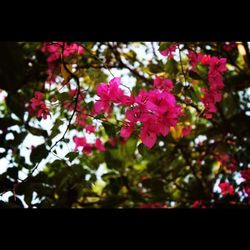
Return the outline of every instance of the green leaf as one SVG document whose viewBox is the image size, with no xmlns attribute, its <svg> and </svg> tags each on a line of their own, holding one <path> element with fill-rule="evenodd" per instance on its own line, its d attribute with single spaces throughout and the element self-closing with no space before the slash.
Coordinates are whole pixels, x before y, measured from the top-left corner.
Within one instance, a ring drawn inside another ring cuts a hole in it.
<svg viewBox="0 0 250 250">
<path fill-rule="evenodd" d="M 106 132 L 108 136 L 113 137 L 117 136 L 116 135 L 116 130 L 114 126 L 115 125 L 106 124 L 108 123 L 103 123 L 103 128 L 104 126 L 105 132 Z"/>
<path fill-rule="evenodd" d="M 14 125 L 19 124 L 21 123 L 17 121 L 12 119 L 13 118 L 7 117 L 2 117 L 4 118 L 0 118 L 0 129 L 5 129 Z"/>
<path fill-rule="evenodd" d="M 46 148 L 45 144 L 42 144 L 38 146 L 32 150 L 30 157 L 31 162 L 35 163 L 39 163 L 41 160 L 46 158 L 49 152 L 48 151 Z"/>
<path fill-rule="evenodd" d="M 59 128 L 63 123 L 63 121 L 59 119 L 57 119 L 54 125 L 51 130 L 51 133 L 48 139 L 51 139 L 58 135 L 60 132 Z"/>
<path fill-rule="evenodd" d="M 193 79 L 197 80 L 201 80 L 202 79 L 201 76 L 194 71 L 190 70 L 189 72 L 189 76 Z"/>
<path fill-rule="evenodd" d="M 176 95 L 178 95 L 181 91 L 183 87 L 183 86 L 181 82 L 179 82 L 175 84 L 173 89 L 173 93 Z"/>
<path fill-rule="evenodd" d="M 68 160 L 72 162 L 78 155 L 79 157 L 79 153 L 77 152 L 69 152 L 65 157 L 70 159 Z"/>
<path fill-rule="evenodd" d="M 100 119 L 105 118 L 104 114 L 100 114 L 94 117 L 96 119 Z"/>
<path fill-rule="evenodd" d="M 60 93 L 58 96 L 59 101 L 63 102 L 63 101 L 67 100 L 71 100 L 72 98 L 72 96 L 67 92 L 62 92 L 64 93 Z"/>
<path fill-rule="evenodd" d="M 46 130 L 41 129 L 33 127 L 29 127 L 28 130 L 31 134 L 38 136 L 48 137 L 48 134 Z"/>
<path fill-rule="evenodd" d="M 161 42 L 160 44 L 159 51 L 161 51 L 165 50 L 170 46 L 170 42 Z"/>
<path fill-rule="evenodd" d="M 194 87 L 188 87 L 190 88 L 185 88 L 185 94 L 191 98 L 192 100 L 193 101 L 197 104 L 200 100 L 198 96 L 193 88 Z"/>
<path fill-rule="evenodd" d="M 178 63 L 173 59 L 169 59 L 165 65 L 164 66 L 165 73 L 166 71 L 169 74 L 170 78 L 175 78 L 177 73 L 178 73 Z"/>
<path fill-rule="evenodd" d="M 9 109 L 14 113 L 22 120 L 23 119 L 24 109 L 24 105 L 23 107 L 22 102 L 19 94 L 11 94 L 6 97 L 6 103 Z"/>
<path fill-rule="evenodd" d="M 151 151 L 150 153 L 150 150 L 142 143 L 138 145 L 138 150 L 141 155 L 144 156 L 150 155 Z"/>
</svg>

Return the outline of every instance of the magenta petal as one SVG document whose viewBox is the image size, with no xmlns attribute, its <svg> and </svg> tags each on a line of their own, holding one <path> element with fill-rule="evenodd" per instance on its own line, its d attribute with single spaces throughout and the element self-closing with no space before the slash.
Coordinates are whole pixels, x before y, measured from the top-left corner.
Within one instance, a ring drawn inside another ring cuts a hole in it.
<svg viewBox="0 0 250 250">
<path fill-rule="evenodd" d="M 146 130 L 146 129 L 143 128 L 140 134 L 141 139 L 143 144 L 149 148 L 151 149 L 154 145 L 156 142 L 156 134 Z"/>
</svg>

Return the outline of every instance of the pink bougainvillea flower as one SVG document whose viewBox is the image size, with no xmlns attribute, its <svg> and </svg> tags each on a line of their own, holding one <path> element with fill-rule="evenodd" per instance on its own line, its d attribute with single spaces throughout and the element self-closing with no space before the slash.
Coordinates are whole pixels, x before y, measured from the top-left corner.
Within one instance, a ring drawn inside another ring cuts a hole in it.
<svg viewBox="0 0 250 250">
<path fill-rule="evenodd" d="M 75 151 L 79 148 L 77 147 L 83 147 L 87 144 L 86 139 L 85 137 L 79 137 L 75 136 L 73 139 L 74 143 L 75 143 L 75 147 L 74 149 Z"/>
<path fill-rule="evenodd" d="M 48 82 L 51 83 L 55 81 L 55 77 L 54 72 L 56 68 L 60 62 L 61 54 L 62 54 L 63 42 L 46 42 L 42 44 L 41 51 L 46 54 L 48 55 L 47 60 L 48 69 L 48 73 L 49 77 L 48 78 Z M 68 57 L 73 54 L 80 55 L 84 54 L 84 48 L 81 46 L 75 43 L 64 43 L 64 48 L 63 55 L 64 57 Z"/>
<path fill-rule="evenodd" d="M 227 71 L 226 64 L 227 60 L 226 58 L 222 58 L 218 59 L 218 58 L 214 56 L 210 58 L 209 64 L 210 68 L 209 69 L 210 72 L 216 71 L 220 73 L 223 73 Z"/>
<path fill-rule="evenodd" d="M 86 125 L 86 120 L 88 117 L 87 111 L 84 109 L 82 109 L 82 111 L 77 113 L 76 116 L 76 124 L 82 127 L 85 127 Z"/>
<path fill-rule="evenodd" d="M 226 182 L 223 182 L 219 184 L 219 188 L 221 189 L 221 192 L 223 196 L 230 195 L 234 195 L 234 190 L 233 186 Z"/>
<path fill-rule="evenodd" d="M 35 98 L 34 96 L 31 100 L 31 108 L 35 111 L 37 112 L 37 118 L 41 118 L 42 117 L 43 119 L 47 119 L 47 116 L 50 115 L 50 112 L 43 99 L 43 94 L 41 92 L 37 91 L 35 93 Z"/>
<path fill-rule="evenodd" d="M 163 204 L 159 202 L 153 202 L 149 203 L 144 203 L 139 206 L 139 208 L 168 208 L 166 204 Z"/>
<path fill-rule="evenodd" d="M 248 196 L 249 198 L 250 196 L 250 186 L 246 186 L 245 185 L 244 190 Z"/>
<path fill-rule="evenodd" d="M 226 67 L 226 62 L 227 62 L 226 58 L 220 58 L 220 59 L 214 56 L 206 55 L 204 55 L 200 53 L 196 53 L 190 50 L 188 52 L 189 63 L 190 62 L 193 71 L 196 71 L 196 67 L 198 63 L 200 63 L 204 65 L 208 65 L 209 69 L 208 74 L 208 80 L 209 84 L 208 88 L 203 89 L 204 96 L 201 100 L 205 106 L 205 110 L 204 115 L 207 119 L 211 119 L 213 115 L 217 110 L 215 104 L 221 101 L 222 99 L 222 90 L 224 86 L 223 80 L 222 78 L 222 74 L 226 72 L 227 68 Z"/>
<path fill-rule="evenodd" d="M 110 143 L 112 147 L 115 147 L 116 143 L 116 142 L 115 138 L 111 137 L 110 137 L 108 142 Z"/>
<path fill-rule="evenodd" d="M 250 179 L 250 169 L 243 169 L 245 170 L 241 170 L 240 173 L 243 179 L 244 178 L 246 180 Z"/>
<path fill-rule="evenodd" d="M 233 156 L 226 153 L 222 153 L 222 154 L 216 156 L 216 158 L 221 164 L 223 166 L 228 170 L 231 172 L 232 172 L 236 171 L 236 167 L 237 163 L 235 159 L 234 160 Z"/>
<path fill-rule="evenodd" d="M 173 58 L 173 54 L 176 50 L 177 49 L 177 45 L 174 43 L 172 44 L 170 44 L 168 48 L 164 50 L 160 51 L 161 55 L 166 56 L 171 59 Z"/>
<path fill-rule="evenodd" d="M 155 131 L 151 130 L 150 127 L 145 125 L 141 130 L 140 134 L 140 138 L 141 138 L 143 144 L 149 148 L 152 148 L 156 142 L 157 135 Z"/>
<path fill-rule="evenodd" d="M 161 90 L 167 91 L 171 91 L 173 87 L 173 83 L 172 80 L 163 78 L 156 76 L 155 81 L 154 79 L 154 84 L 153 86 Z"/>
<path fill-rule="evenodd" d="M 120 134 L 120 136 L 124 138 L 126 140 L 130 137 L 134 130 L 134 123 L 130 122 L 124 122 L 124 124 L 121 129 Z"/>
<path fill-rule="evenodd" d="M 91 154 L 92 151 L 94 147 L 92 144 L 87 143 L 83 148 L 82 152 L 86 154 Z"/>
<path fill-rule="evenodd" d="M 126 106 L 130 106 L 134 101 L 134 99 L 132 95 L 127 97 L 124 93 L 124 89 L 123 91 L 119 86 L 121 81 L 121 77 L 116 77 L 111 80 L 110 80 L 109 84 L 103 83 L 99 84 L 97 87 L 97 95 L 101 98 L 95 102 L 94 107 L 94 112 L 95 114 L 106 113 L 110 113 L 112 110 L 112 105 L 113 103 L 118 104 L 122 104 Z"/>
<path fill-rule="evenodd" d="M 223 49 L 228 52 L 229 52 L 236 48 L 237 46 L 235 42 L 225 42 L 224 46 L 223 44 Z"/>
<path fill-rule="evenodd" d="M 79 147 L 83 147 L 82 152 L 88 154 L 90 154 L 91 153 L 93 149 L 93 145 L 88 143 L 87 142 L 85 137 L 79 137 L 75 136 L 73 139 L 74 143 L 75 143 L 75 147 L 74 150 L 76 151 Z"/>
<path fill-rule="evenodd" d="M 95 144 L 96 149 L 98 149 L 98 150 L 103 152 L 104 150 L 105 152 L 105 147 L 102 141 L 98 138 L 97 137 Z"/>
<path fill-rule="evenodd" d="M 94 133 L 95 132 L 95 128 L 97 128 L 93 125 L 87 125 L 85 128 L 86 132 L 89 133 Z"/>
<path fill-rule="evenodd" d="M 187 126 L 183 128 L 181 134 L 182 132 L 181 136 L 183 137 L 187 136 L 191 134 L 192 130 L 191 126 Z"/>
<path fill-rule="evenodd" d="M 200 200 L 196 200 L 196 202 L 195 200 L 191 207 L 194 208 L 206 208 L 206 206 L 202 204 L 202 202 Z"/>
</svg>

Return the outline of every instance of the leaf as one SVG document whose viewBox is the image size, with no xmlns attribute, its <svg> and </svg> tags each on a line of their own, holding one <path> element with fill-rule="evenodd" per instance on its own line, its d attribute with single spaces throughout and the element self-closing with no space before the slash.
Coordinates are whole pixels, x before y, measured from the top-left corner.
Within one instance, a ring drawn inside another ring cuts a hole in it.
<svg viewBox="0 0 250 250">
<path fill-rule="evenodd" d="M 7 117 L 2 117 L 4 118 L 0 118 L 0 129 L 2 130 L 17 124 L 21 124 L 17 121 L 12 119 L 13 118 Z"/>
<path fill-rule="evenodd" d="M 169 74 L 170 78 L 173 78 L 173 80 L 178 72 L 178 63 L 173 59 L 169 59 L 165 65 L 164 66 L 165 73 L 166 71 Z"/>
<path fill-rule="evenodd" d="M 6 172 L 9 177 L 15 179 L 13 180 L 17 180 L 18 176 L 18 168 L 16 167 L 10 167 L 12 168 L 8 168 L 7 172 Z"/>
<path fill-rule="evenodd" d="M 30 160 L 34 163 L 39 163 L 41 160 L 46 158 L 49 152 L 48 151 L 46 148 L 45 144 L 42 144 L 38 146 L 33 149 L 30 156 Z"/>
<path fill-rule="evenodd" d="M 196 104 L 201 101 L 200 100 L 198 97 L 198 96 L 195 91 L 193 87 L 188 87 L 190 88 L 185 88 L 185 94 L 191 98 L 193 102 L 194 101 Z"/>
<path fill-rule="evenodd" d="M 48 137 L 48 134 L 46 130 L 41 129 L 33 127 L 29 127 L 28 130 L 31 134 L 38 136 Z"/>
<path fill-rule="evenodd" d="M 78 155 L 79 157 L 79 153 L 77 152 L 69 152 L 65 157 L 70 159 L 68 160 L 72 162 Z"/>
<path fill-rule="evenodd" d="M 107 165 L 108 168 L 111 169 L 121 169 L 122 165 L 123 167 L 123 162 L 120 160 L 119 160 L 112 155 L 110 151 L 105 151 L 105 161 Z"/>
<path fill-rule="evenodd" d="M 199 74 L 192 70 L 189 71 L 189 76 L 193 79 L 198 80 L 202 80 L 201 76 Z"/>
<path fill-rule="evenodd" d="M 160 44 L 159 51 L 161 51 L 165 50 L 169 47 L 170 43 L 171 42 L 161 42 Z"/>
<path fill-rule="evenodd" d="M 9 109 L 14 113 L 22 120 L 23 118 L 24 111 L 24 107 L 23 105 L 19 94 L 11 94 L 6 97 L 6 103 Z"/>
<path fill-rule="evenodd" d="M 58 135 L 60 132 L 59 128 L 62 124 L 63 126 L 63 121 L 59 119 L 57 119 L 54 125 L 51 130 L 51 133 L 48 139 L 51 139 Z"/>
<path fill-rule="evenodd" d="M 151 151 L 142 143 L 138 145 L 138 150 L 140 154 L 144 157 L 145 157 L 151 154 Z"/>
<path fill-rule="evenodd" d="M 104 126 L 105 132 L 106 132 L 108 136 L 113 137 L 117 136 L 116 135 L 116 130 L 114 126 L 115 125 L 106 124 L 108 123 L 103 123 L 103 128 Z"/>
<path fill-rule="evenodd" d="M 96 119 L 100 119 L 105 118 L 104 114 L 100 114 L 94 117 Z"/>
<path fill-rule="evenodd" d="M 67 92 L 63 92 L 61 93 L 57 96 L 59 101 L 63 102 L 63 101 L 67 100 L 71 100 L 72 98 L 72 96 Z"/>
<path fill-rule="evenodd" d="M 183 86 L 181 82 L 179 82 L 175 84 L 173 89 L 173 93 L 176 95 L 178 95 L 181 91 L 183 87 Z"/>
</svg>

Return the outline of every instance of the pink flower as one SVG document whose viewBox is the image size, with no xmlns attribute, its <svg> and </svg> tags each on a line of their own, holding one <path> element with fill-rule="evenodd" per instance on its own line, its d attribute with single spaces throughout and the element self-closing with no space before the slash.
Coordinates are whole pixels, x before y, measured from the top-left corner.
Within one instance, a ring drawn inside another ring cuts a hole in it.
<svg viewBox="0 0 250 250">
<path fill-rule="evenodd" d="M 98 149 L 98 150 L 103 152 L 104 150 L 105 152 L 105 148 L 103 142 L 98 138 L 97 137 L 95 144 L 96 149 Z"/>
<path fill-rule="evenodd" d="M 144 126 L 141 131 L 140 133 L 140 137 L 142 141 L 143 144 L 149 148 L 152 148 L 154 145 L 156 141 L 157 135 L 156 137 L 156 132 L 152 130 L 149 130 L 151 129 L 147 126 Z"/>
<path fill-rule="evenodd" d="M 173 58 L 173 53 L 176 51 L 177 47 L 175 43 L 171 44 L 170 44 L 168 48 L 164 50 L 160 51 L 161 55 L 166 56 L 171 59 Z"/>
<path fill-rule="evenodd" d="M 183 137 L 187 136 L 191 134 L 192 130 L 191 126 L 186 126 L 188 127 L 184 127 L 182 130 L 182 137 Z"/>
<path fill-rule="evenodd" d="M 95 128 L 97 128 L 93 125 L 87 125 L 85 128 L 86 132 L 89 133 L 94 133 L 95 132 Z"/>
<path fill-rule="evenodd" d="M 116 144 L 116 140 L 112 137 L 110 137 L 108 142 L 110 143 L 113 148 Z"/>
<path fill-rule="evenodd" d="M 121 77 L 115 77 L 108 83 L 110 84 L 102 83 L 97 87 L 97 95 L 101 98 L 95 102 L 94 107 L 94 112 L 95 114 L 106 113 L 104 112 L 110 113 L 112 110 L 112 104 L 114 103 L 118 104 L 122 104 L 126 106 L 129 106 L 134 103 L 134 98 L 131 94 L 131 96 L 127 96 L 124 94 L 124 90 L 120 89 L 119 86 L 121 81 Z"/>
<path fill-rule="evenodd" d="M 227 71 L 226 65 L 227 59 L 225 58 L 218 59 L 218 58 L 214 56 L 212 57 L 211 58 L 209 62 L 210 67 L 209 71 L 216 71 L 220 73 L 223 73 Z"/>
<path fill-rule="evenodd" d="M 216 156 L 216 158 L 221 164 L 223 166 L 231 172 L 232 172 L 236 171 L 236 167 L 237 163 L 235 159 L 234 160 L 233 156 L 225 153 L 223 154 L 219 154 L 221 155 Z"/>
<path fill-rule="evenodd" d="M 124 124 L 122 128 L 121 127 L 120 136 L 122 137 L 126 140 L 130 137 L 134 130 L 134 123 L 130 122 L 124 122 Z"/>
<path fill-rule="evenodd" d="M 205 65 L 209 65 L 210 64 L 211 56 L 209 55 L 202 55 L 200 52 L 199 56 L 200 54 L 200 62 Z"/>
<path fill-rule="evenodd" d="M 250 186 L 246 186 L 245 185 L 244 190 L 250 198 Z"/>
<path fill-rule="evenodd" d="M 83 149 L 82 152 L 86 154 L 91 154 L 91 153 L 93 149 L 93 145 L 91 144 L 86 144 Z"/>
<path fill-rule="evenodd" d="M 228 52 L 229 52 L 238 46 L 236 44 L 235 42 L 228 42 L 230 43 L 226 42 L 223 46 L 223 49 Z"/>
<path fill-rule="evenodd" d="M 243 169 L 245 170 L 241 170 L 240 173 L 243 179 L 244 178 L 246 180 L 250 179 L 250 169 Z"/>
<path fill-rule="evenodd" d="M 63 42 L 56 42 L 52 43 L 46 42 L 42 44 L 41 50 L 42 52 L 48 54 L 47 61 L 48 69 L 49 81 L 47 82 L 52 82 L 55 80 L 54 73 L 56 67 L 58 66 L 59 60 L 61 57 Z M 84 49 L 83 47 L 78 45 L 75 43 L 65 43 L 63 54 L 64 57 L 68 57 L 73 54 L 76 54 L 81 55 L 84 53 Z"/>
<path fill-rule="evenodd" d="M 203 57 L 204 55 L 200 53 L 196 53 L 190 50 L 188 52 L 188 55 L 187 55 L 189 59 L 189 61 L 192 67 L 192 70 L 195 71 L 196 69 L 197 64 L 201 62 L 202 60 L 203 59 L 203 63 L 206 63 L 205 57 L 204 60 Z"/>
<path fill-rule="evenodd" d="M 206 206 L 201 204 L 203 203 L 199 200 L 196 200 L 192 205 L 191 207 L 194 208 L 206 208 Z"/>
<path fill-rule="evenodd" d="M 49 109 L 48 108 L 45 103 L 43 99 L 43 94 L 40 92 L 36 91 L 35 94 L 35 98 L 34 96 L 31 100 L 31 108 L 35 111 L 37 111 L 37 118 L 43 117 L 41 118 L 46 119 L 47 119 L 47 116 L 50 115 Z"/>
<path fill-rule="evenodd" d="M 167 79 L 156 76 L 156 77 L 154 81 L 154 85 L 153 86 L 161 90 L 170 91 L 171 91 L 173 87 L 173 83 L 172 80 Z"/>
<path fill-rule="evenodd" d="M 223 196 L 230 195 L 234 195 L 234 190 L 233 186 L 226 182 L 223 182 L 219 184 L 219 188 L 221 189 L 221 192 Z"/>
<path fill-rule="evenodd" d="M 78 148 L 78 147 L 82 147 L 86 146 L 87 142 L 86 143 L 86 138 L 84 137 L 79 137 L 75 136 L 73 139 L 73 140 L 75 144 L 75 149 L 74 147 L 75 152 Z"/>
<path fill-rule="evenodd" d="M 163 204 L 159 202 L 153 202 L 149 203 L 144 203 L 139 206 L 139 208 L 167 208 L 167 205 Z"/>
<path fill-rule="evenodd" d="M 86 125 L 86 120 L 88 116 L 86 110 L 82 109 L 82 111 L 77 113 L 76 116 L 76 124 L 82 126 L 80 127 L 85 127 Z"/>
<path fill-rule="evenodd" d="M 83 147 L 82 152 L 88 154 L 90 154 L 91 153 L 93 149 L 93 145 L 88 143 L 87 142 L 85 137 L 79 137 L 75 136 L 73 139 L 74 143 L 75 143 L 75 147 L 74 150 L 76 151 L 79 147 Z"/>
</svg>

